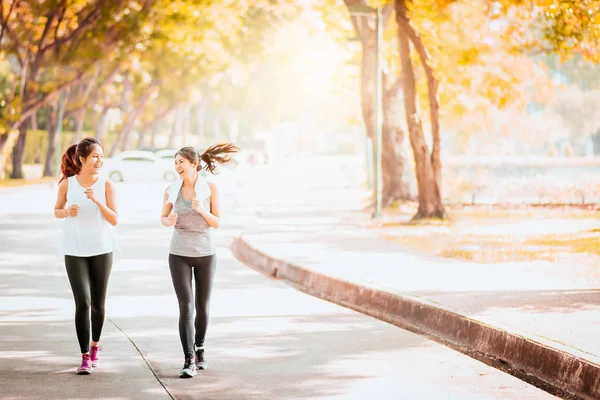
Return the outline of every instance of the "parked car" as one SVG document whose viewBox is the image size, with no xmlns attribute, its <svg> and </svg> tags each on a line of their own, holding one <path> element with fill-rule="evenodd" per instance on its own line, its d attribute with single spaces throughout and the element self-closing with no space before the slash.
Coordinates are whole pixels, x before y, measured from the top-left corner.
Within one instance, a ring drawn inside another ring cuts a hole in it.
<svg viewBox="0 0 600 400">
<path fill-rule="evenodd" d="M 154 152 L 154 154 L 161 158 L 162 160 L 167 161 L 169 162 L 171 166 L 174 166 L 174 157 L 178 150 L 176 149 L 162 149 Z"/>
<path fill-rule="evenodd" d="M 124 151 L 105 161 L 105 170 L 109 178 L 116 182 L 152 180 L 158 179 L 166 181 L 174 181 L 177 177 L 172 160 L 166 160 L 154 153 L 148 151 L 138 150 L 136 151 Z"/>
</svg>

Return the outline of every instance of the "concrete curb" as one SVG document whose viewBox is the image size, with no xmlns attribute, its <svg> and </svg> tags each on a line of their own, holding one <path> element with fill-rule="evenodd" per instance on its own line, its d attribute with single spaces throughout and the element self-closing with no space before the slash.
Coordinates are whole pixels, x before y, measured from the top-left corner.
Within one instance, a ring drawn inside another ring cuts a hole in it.
<svg viewBox="0 0 600 400">
<path fill-rule="evenodd" d="M 600 363 L 584 359 L 585 354 L 576 355 L 577 350 L 569 348 L 561 349 L 560 344 L 539 338 L 533 338 L 505 327 L 493 325 L 465 316 L 459 311 L 408 293 L 398 293 L 366 283 L 360 284 L 329 276 L 279 259 L 273 258 L 253 247 L 241 236 L 232 242 L 232 251 L 235 257 L 252 268 L 268 276 L 286 280 L 296 285 L 299 290 L 398 326 L 426 336 L 475 358 L 505 370 L 522 379 L 561 397 L 576 399 L 600 399 Z"/>
<path fill-rule="evenodd" d="M 285 261 L 272 258 L 256 249 L 249 246 L 247 242 L 240 237 L 234 237 L 231 245 L 231 249 L 235 257 L 240 261 L 261 273 L 271 278 L 277 279 L 277 272 L 285 263 Z"/>
</svg>

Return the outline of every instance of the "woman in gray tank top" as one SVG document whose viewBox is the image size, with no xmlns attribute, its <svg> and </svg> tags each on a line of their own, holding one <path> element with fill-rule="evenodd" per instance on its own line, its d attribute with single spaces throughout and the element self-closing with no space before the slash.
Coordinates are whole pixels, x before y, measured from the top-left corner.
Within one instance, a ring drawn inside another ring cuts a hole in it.
<svg viewBox="0 0 600 400">
<path fill-rule="evenodd" d="M 204 357 L 204 344 L 207 328 L 210 297 L 216 266 L 216 248 L 213 237 L 213 231 L 220 226 L 219 194 L 216 185 L 205 180 L 199 172 L 204 169 L 214 174 L 218 164 L 223 164 L 231 159 L 231 154 L 239 150 L 234 144 L 226 143 L 211 146 L 200 155 L 194 147 L 184 147 L 175 154 L 175 168 L 180 178 L 168 187 L 164 196 L 164 203 L 161 216 L 161 223 L 165 226 L 174 228 L 169 255 L 169 266 L 173 284 L 179 304 L 179 333 L 185 360 L 179 375 L 182 379 L 196 376 L 196 369 L 207 369 L 207 364 Z M 195 280 L 195 294 L 192 288 L 192 280 Z M 197 314 L 194 318 L 194 307 Z"/>
</svg>

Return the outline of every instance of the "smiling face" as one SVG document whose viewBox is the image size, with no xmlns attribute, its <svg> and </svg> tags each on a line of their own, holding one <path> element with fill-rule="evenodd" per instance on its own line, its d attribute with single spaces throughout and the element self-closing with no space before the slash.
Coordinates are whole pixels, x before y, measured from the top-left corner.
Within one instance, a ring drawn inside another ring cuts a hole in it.
<svg viewBox="0 0 600 400">
<path fill-rule="evenodd" d="M 193 163 L 189 160 L 187 158 L 183 157 L 179 154 L 177 154 L 174 161 L 175 169 L 179 176 L 183 179 L 189 178 L 193 178 L 197 171 L 198 162 Z"/>
<path fill-rule="evenodd" d="M 89 154 L 85 158 L 80 156 L 81 165 L 81 171 L 94 174 L 98 173 L 103 165 L 104 161 L 104 153 L 102 147 L 98 145 L 91 145 Z"/>
</svg>

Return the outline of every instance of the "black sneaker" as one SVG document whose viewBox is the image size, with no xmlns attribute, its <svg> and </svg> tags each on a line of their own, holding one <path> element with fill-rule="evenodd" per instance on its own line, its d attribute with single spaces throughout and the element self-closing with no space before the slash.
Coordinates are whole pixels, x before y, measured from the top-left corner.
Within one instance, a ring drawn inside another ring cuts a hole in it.
<svg viewBox="0 0 600 400">
<path fill-rule="evenodd" d="M 186 358 L 184 365 L 179 374 L 180 379 L 181 378 L 190 378 L 196 376 L 197 373 L 195 364 L 194 363 L 191 358 Z"/>
<path fill-rule="evenodd" d="M 204 370 L 207 369 L 208 365 L 207 363 L 204 359 L 204 350 L 202 347 L 201 349 L 197 349 L 195 352 L 195 363 L 196 369 L 200 370 Z"/>
</svg>

